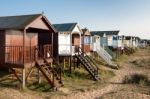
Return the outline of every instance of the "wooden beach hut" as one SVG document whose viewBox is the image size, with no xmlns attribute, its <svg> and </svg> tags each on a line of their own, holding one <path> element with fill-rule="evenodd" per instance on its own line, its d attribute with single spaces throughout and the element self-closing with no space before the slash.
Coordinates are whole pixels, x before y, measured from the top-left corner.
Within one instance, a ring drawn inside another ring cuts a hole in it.
<svg viewBox="0 0 150 99">
<path fill-rule="evenodd" d="M 71 74 L 72 68 L 73 65 L 75 70 L 76 66 L 77 67 L 81 66 L 92 76 L 94 80 L 99 80 L 98 75 L 98 71 L 97 67 L 94 63 L 93 60 L 90 59 L 86 53 L 90 51 L 89 37 L 90 35 L 88 30 L 84 30 L 82 31 L 77 23 L 65 23 L 61 24 L 53 24 L 54 28 L 55 27 L 59 34 L 59 53 L 60 61 L 62 58 L 64 62 L 64 66 L 65 68 L 65 63 L 68 59 L 69 66 L 69 70 Z M 84 43 L 82 43 L 82 40 L 84 40 Z M 72 64 L 72 60 L 73 62 L 75 64 Z M 83 37 L 84 39 L 81 38 Z M 84 31 L 84 35 L 83 33 Z M 89 41 L 86 41 L 87 40 Z"/>
<path fill-rule="evenodd" d="M 9 16 L 0 17 L 0 64 L 0 68 L 10 68 L 15 74 L 18 79 L 22 84 L 24 89 L 25 83 L 29 75 L 26 75 L 27 71 L 25 70 L 35 66 L 37 67 L 39 71 L 41 71 L 49 83 L 54 87 L 58 87 L 62 85 L 61 80 L 53 71 L 55 71 L 48 65 L 50 64 L 52 65 L 54 58 L 58 56 L 58 35 L 56 31 L 48 20 L 44 15 L 40 14 L 35 14 L 31 15 L 27 15 Z M 15 68 L 18 68 L 22 70 L 22 78 L 19 78 L 19 77 L 15 71 Z"/>
</svg>

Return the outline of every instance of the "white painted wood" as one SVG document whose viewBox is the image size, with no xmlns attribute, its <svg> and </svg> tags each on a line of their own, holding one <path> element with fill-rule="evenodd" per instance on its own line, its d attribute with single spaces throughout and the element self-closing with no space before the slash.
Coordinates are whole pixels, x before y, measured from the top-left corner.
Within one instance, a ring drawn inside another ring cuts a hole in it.
<svg viewBox="0 0 150 99">
<path fill-rule="evenodd" d="M 72 46 L 72 35 L 75 34 L 79 34 L 80 38 L 80 48 L 81 46 L 81 36 L 82 32 L 79 26 L 77 24 L 72 31 L 67 33 L 65 33 L 59 32 L 59 55 L 64 55 L 62 56 L 69 55 L 74 55 L 75 53 L 75 52 L 74 48 L 76 47 Z"/>
<path fill-rule="evenodd" d="M 92 38 L 92 50 L 95 51 L 96 51 L 96 48 L 99 47 L 100 47 L 100 36 L 96 35 L 95 34 Z"/>
<path fill-rule="evenodd" d="M 70 40 L 71 38 L 70 34 L 60 34 L 59 32 L 59 55 L 70 55 L 71 53 L 71 47 L 72 45 L 70 41 L 72 40 Z"/>
<path fill-rule="evenodd" d="M 111 35 L 107 35 L 108 45 L 109 46 L 113 46 L 113 36 Z"/>
</svg>

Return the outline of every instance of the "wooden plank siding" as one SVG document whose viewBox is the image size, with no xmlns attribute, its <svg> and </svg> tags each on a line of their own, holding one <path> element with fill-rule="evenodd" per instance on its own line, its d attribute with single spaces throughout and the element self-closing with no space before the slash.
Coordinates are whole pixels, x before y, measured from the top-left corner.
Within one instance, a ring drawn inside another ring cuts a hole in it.
<svg viewBox="0 0 150 99">
<path fill-rule="evenodd" d="M 84 45 L 82 45 L 83 50 L 85 53 L 89 53 L 91 51 L 90 47 L 91 49 L 90 44 L 88 44 L 86 45 L 85 43 Z"/>
<path fill-rule="evenodd" d="M 25 38 L 25 47 L 23 51 L 23 31 L 19 30 L 7 30 L 4 32 L 0 32 L 0 37 L 3 39 L 0 39 L 0 44 L 4 46 L 2 46 L 0 47 L 1 51 L 1 56 L 0 61 L 1 59 L 0 65 L 1 67 L 5 66 L 6 68 L 7 66 L 10 67 L 22 68 L 26 65 L 25 64 L 31 65 L 36 60 L 35 49 L 38 48 L 43 55 L 43 56 L 38 57 L 38 58 L 43 57 L 48 58 L 47 55 L 49 52 L 49 55 L 52 59 L 53 55 L 54 54 L 55 54 L 54 56 L 58 56 L 57 48 L 53 54 L 53 43 L 52 39 L 53 33 L 41 33 L 31 32 L 27 32 Z M 57 35 L 55 37 L 57 41 L 55 41 L 55 47 L 59 45 L 58 44 Z"/>
<path fill-rule="evenodd" d="M 0 67 L 3 63 L 4 65 L 5 59 L 5 53 L 4 55 L 5 51 L 5 48 L 1 46 L 4 46 L 5 44 L 5 31 L 4 30 L 0 30 Z"/>
<path fill-rule="evenodd" d="M 39 60 L 45 58 L 50 59 L 52 63 L 53 56 L 58 56 L 58 35 L 57 31 L 53 28 L 51 24 L 46 17 L 40 14 L 36 14 L 34 15 L 28 15 L 12 16 L 0 17 L 0 30 L 1 28 L 0 35 L 0 68 L 3 67 L 12 67 L 23 68 L 27 65 L 29 65 L 34 64 L 36 60 Z M 55 50 L 53 50 L 53 45 L 54 47 Z M 2 23 L 6 23 L 5 25 Z"/>
<path fill-rule="evenodd" d="M 82 48 L 85 53 L 90 53 L 91 49 L 91 34 L 89 30 L 85 28 L 86 29 L 82 29 L 83 34 L 82 35 L 82 39 L 81 37 L 82 41 Z"/>
</svg>

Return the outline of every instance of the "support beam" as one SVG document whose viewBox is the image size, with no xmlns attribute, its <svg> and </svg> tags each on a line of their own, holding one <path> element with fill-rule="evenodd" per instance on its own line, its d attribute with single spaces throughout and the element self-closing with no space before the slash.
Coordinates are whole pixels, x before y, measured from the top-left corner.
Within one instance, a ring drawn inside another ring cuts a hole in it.
<svg viewBox="0 0 150 99">
<path fill-rule="evenodd" d="M 71 68 L 73 68 L 71 67 L 71 63 L 70 62 L 71 61 L 71 58 L 69 59 L 69 71 L 71 75 L 72 69 Z M 71 56 L 70 56 L 71 57 Z"/>
<path fill-rule="evenodd" d="M 72 56 L 70 56 L 69 59 L 69 66 L 71 69 L 72 63 Z"/>
<path fill-rule="evenodd" d="M 22 81 L 17 74 L 13 68 L 10 68 L 10 70 L 14 73 L 15 77 L 19 80 L 20 83 L 22 83 Z"/>
<path fill-rule="evenodd" d="M 22 88 L 25 89 L 25 88 L 26 80 L 25 82 L 26 78 L 25 76 L 26 72 L 25 74 L 25 68 L 23 68 L 22 71 Z"/>
<path fill-rule="evenodd" d="M 35 67 L 32 67 L 26 77 L 26 83 L 28 79 L 29 78 L 33 71 L 33 68 Z"/>
<path fill-rule="evenodd" d="M 41 77 L 41 73 L 39 69 L 37 69 L 38 74 L 37 78 L 38 76 L 38 83 L 40 84 L 42 80 Z"/>
<path fill-rule="evenodd" d="M 77 58 L 73 57 L 73 63 L 74 61 L 73 67 L 74 65 L 74 71 L 76 66 L 76 61 L 75 63 L 76 59 Z"/>
<path fill-rule="evenodd" d="M 66 61 L 64 56 L 63 61 L 64 61 L 63 64 L 64 62 L 63 67 L 66 68 Z"/>
</svg>

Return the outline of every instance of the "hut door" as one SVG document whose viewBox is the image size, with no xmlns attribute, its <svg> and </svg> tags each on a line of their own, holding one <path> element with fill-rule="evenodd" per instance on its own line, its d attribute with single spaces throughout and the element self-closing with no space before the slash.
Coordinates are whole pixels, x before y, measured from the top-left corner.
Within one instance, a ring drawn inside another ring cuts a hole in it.
<svg viewBox="0 0 150 99">
<path fill-rule="evenodd" d="M 38 43 L 37 39 L 38 41 L 38 37 L 37 33 L 27 33 L 26 42 L 26 51 L 25 49 L 26 53 L 26 60 L 27 62 L 33 60 L 34 60 L 35 52 L 35 47 L 36 47 Z"/>
<path fill-rule="evenodd" d="M 78 34 L 73 34 L 72 37 L 72 44 L 75 48 L 74 49 L 76 53 L 78 51 L 78 47 L 80 47 L 80 35 Z"/>
</svg>

